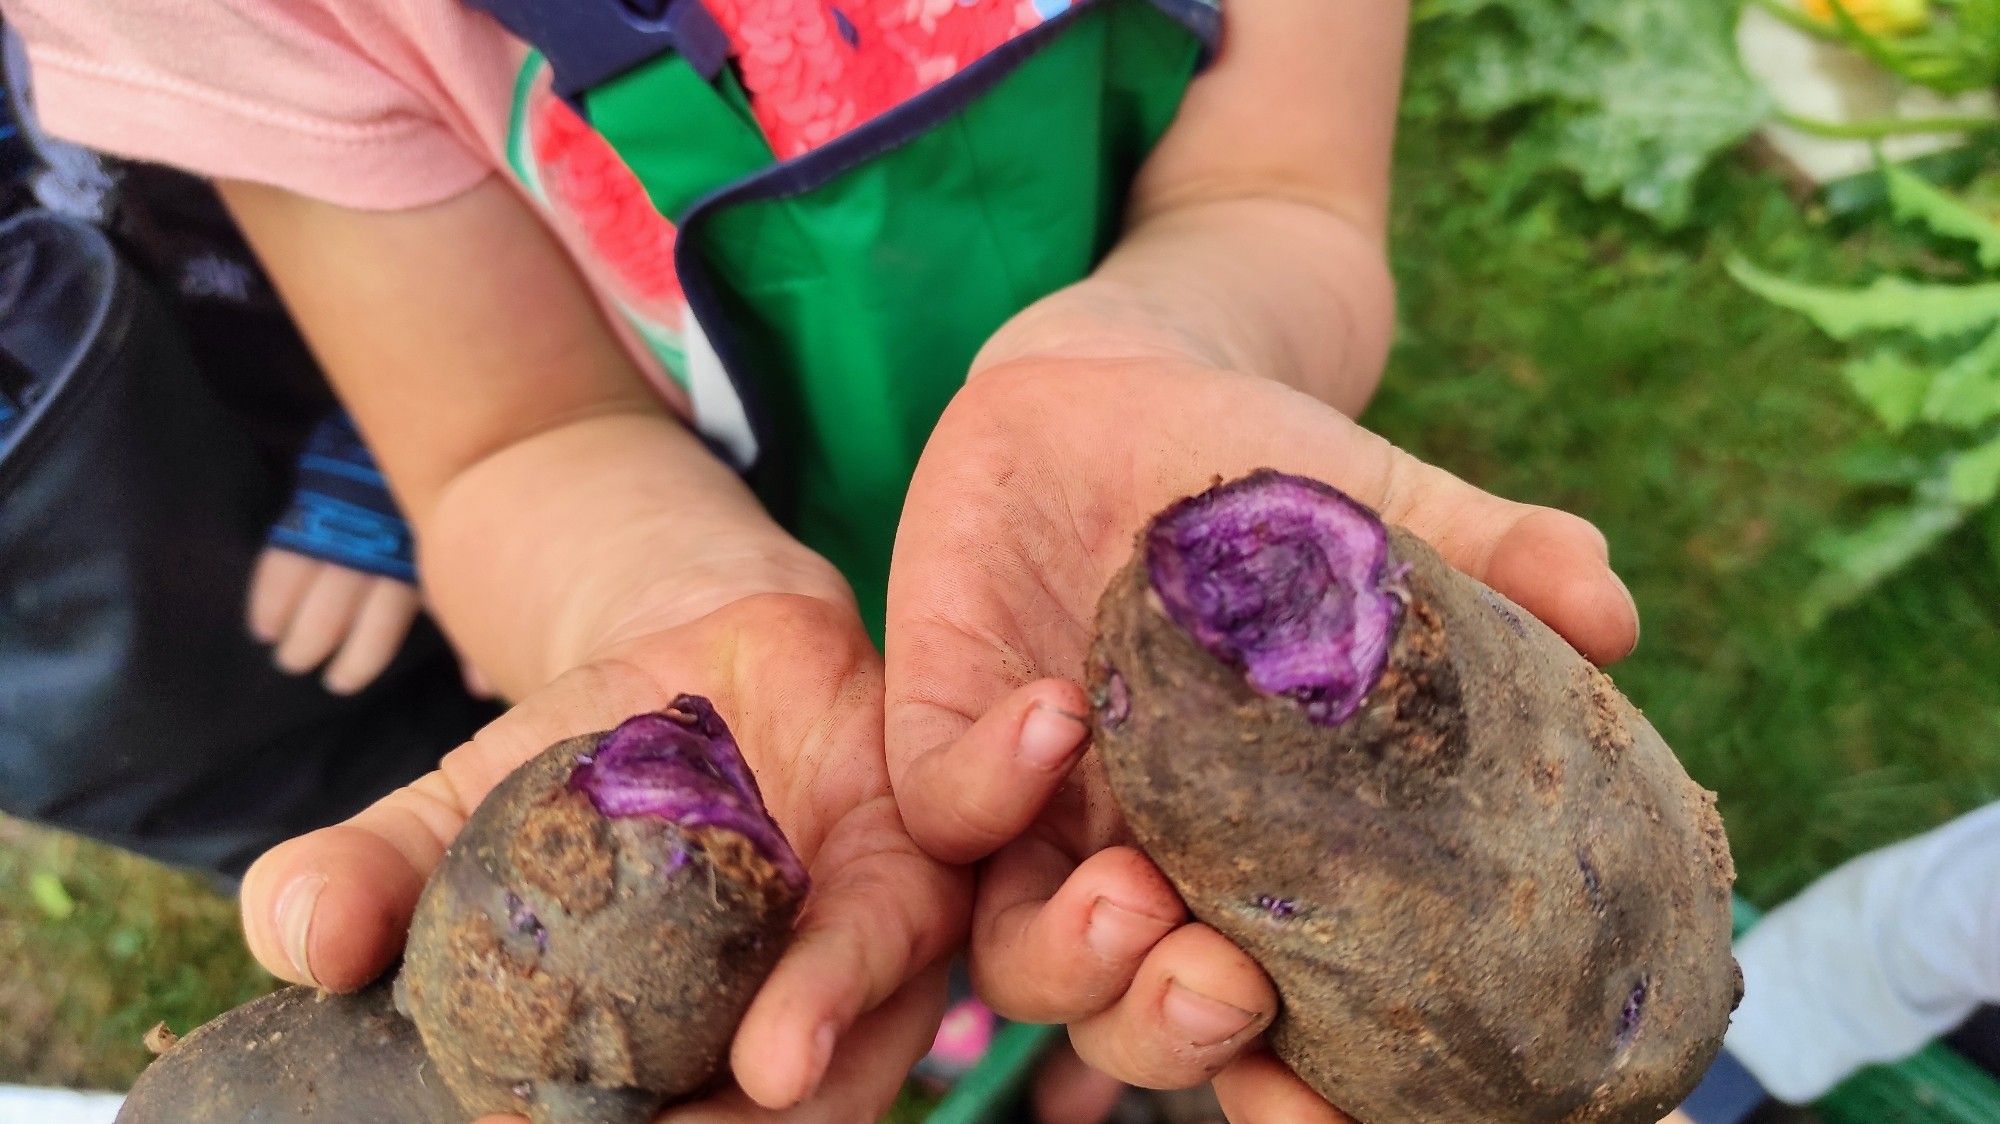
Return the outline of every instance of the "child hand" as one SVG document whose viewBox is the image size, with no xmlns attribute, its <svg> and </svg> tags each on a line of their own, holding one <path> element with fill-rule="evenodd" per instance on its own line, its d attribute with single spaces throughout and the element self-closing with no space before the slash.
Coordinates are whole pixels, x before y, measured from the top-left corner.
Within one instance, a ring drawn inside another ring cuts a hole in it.
<svg viewBox="0 0 2000 1124">
<path fill-rule="evenodd" d="M 274 646 L 274 662 L 287 673 L 305 675 L 324 665 L 322 681 L 327 691 L 339 695 L 354 694 L 369 685 L 395 659 L 422 603 L 417 590 L 407 582 L 363 572 L 275 547 L 267 547 L 259 558 L 251 578 L 247 614 L 250 631 L 262 643 Z"/>
<path fill-rule="evenodd" d="M 734 1086 L 695 1107 L 703 1120 L 856 1120 L 877 1118 L 897 1093 L 905 1073 L 928 1048 L 944 1003 L 941 957 L 960 940 L 969 905 L 967 880 L 924 855 L 905 832 L 890 792 L 881 747 L 881 663 L 849 600 L 767 591 L 736 596 L 681 625 L 649 625 L 603 644 L 578 666 L 536 692 L 442 761 L 440 768 L 352 819 L 277 847 L 251 868 L 243 888 L 243 911 L 249 944 L 267 968 L 289 980 L 349 991 L 376 977 L 395 960 L 423 881 L 483 795 L 516 766 L 560 738 L 611 727 L 627 717 L 661 707 L 682 691 L 707 695 L 734 730 L 774 815 L 809 868 L 814 885 L 791 946 L 748 1012 L 733 1045 Z"/>
<path fill-rule="evenodd" d="M 1330 481 L 1431 542 L 1455 565 L 1515 598 L 1599 662 L 1622 657 L 1636 641 L 1636 610 L 1608 566 L 1605 540 L 1581 518 L 1499 499 L 1412 458 L 1312 397 L 1194 356 L 1173 335 L 1085 325 L 1054 346 L 988 348 L 1000 361 L 976 375 L 945 412 L 920 463 L 905 506 L 889 588 L 887 627 L 887 747 L 899 802 L 914 838 L 930 853 L 949 862 L 982 861 L 970 940 L 974 981 L 996 1012 L 1022 1020 L 1065 1022 L 1083 1060 L 1132 1084 L 1177 1088 L 1211 1080 L 1234 1119 L 1342 1120 L 1275 1060 L 1255 1049 L 1278 1000 L 1258 966 L 1215 931 L 1192 921 L 1169 883 L 1128 841 L 1096 760 L 1085 753 L 1088 701 L 1079 687 L 1098 594 L 1128 557 L 1135 533 L 1157 509 L 1222 477 L 1265 465 Z"/>
</svg>

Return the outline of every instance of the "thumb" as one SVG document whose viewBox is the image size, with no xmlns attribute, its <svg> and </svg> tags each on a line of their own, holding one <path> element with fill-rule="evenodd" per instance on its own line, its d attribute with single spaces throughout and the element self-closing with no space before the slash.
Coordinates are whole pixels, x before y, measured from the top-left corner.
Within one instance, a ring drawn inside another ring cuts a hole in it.
<svg viewBox="0 0 2000 1124">
<path fill-rule="evenodd" d="M 976 722 L 959 726 L 960 733 L 906 758 L 893 783 L 909 835 L 934 859 L 961 865 L 984 858 L 1022 834 L 1062 784 L 1088 740 L 1088 700 L 1076 685 L 1060 680 L 1040 680 L 1009 693 Z M 919 737 L 953 727 L 915 714 L 905 716 L 904 736 Z"/>
<path fill-rule="evenodd" d="M 1496 497 L 1383 441 L 1379 448 L 1384 465 L 1375 488 L 1357 491 L 1354 497 L 1376 508 L 1386 522 L 1398 524 L 1430 543 L 1451 566 L 1493 587 L 1553 628 L 1590 660 L 1604 665 L 1629 655 L 1639 639 L 1639 617 L 1633 597 L 1609 565 L 1608 543 L 1602 533 L 1586 519 L 1556 509 L 1519 503 Z"/>
</svg>

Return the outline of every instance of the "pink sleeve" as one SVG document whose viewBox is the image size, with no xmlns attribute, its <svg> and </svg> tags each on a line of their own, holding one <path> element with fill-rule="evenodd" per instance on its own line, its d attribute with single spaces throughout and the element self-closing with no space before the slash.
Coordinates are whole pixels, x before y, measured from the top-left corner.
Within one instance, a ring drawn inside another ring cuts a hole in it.
<svg viewBox="0 0 2000 1124">
<path fill-rule="evenodd" d="M 439 201 L 470 188 L 493 169 L 436 88 L 423 90 L 423 48 L 380 0 L 0 0 L 0 9 L 27 43 L 39 113 L 50 133 L 120 156 L 176 166 L 205 176 L 262 182 L 340 205 L 366 209 L 408 209 Z"/>
</svg>

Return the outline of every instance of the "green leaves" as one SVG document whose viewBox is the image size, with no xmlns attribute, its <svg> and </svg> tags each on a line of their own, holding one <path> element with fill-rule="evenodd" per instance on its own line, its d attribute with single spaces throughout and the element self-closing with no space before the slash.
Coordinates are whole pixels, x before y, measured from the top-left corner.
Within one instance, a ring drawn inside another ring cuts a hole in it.
<svg viewBox="0 0 2000 1124">
<path fill-rule="evenodd" d="M 2000 491 L 2000 436 L 1996 436 L 1973 448 L 1959 453 L 1950 458 L 1945 467 L 1946 499 L 1964 509 L 1973 510 L 1992 503 Z"/>
<path fill-rule="evenodd" d="M 1938 340 L 1985 327 L 2000 320 L 2000 282 L 1960 286 L 1913 282 L 1893 277 L 1881 278 L 1860 290 L 1804 284 L 1766 273 L 1739 259 L 1730 263 L 1730 272 L 1741 284 L 1774 303 L 1804 314 L 1831 337 L 1844 340 L 1868 332 L 1903 331 L 1925 340 Z"/>
<path fill-rule="evenodd" d="M 1954 429 L 1969 430 L 2000 414 L 2000 330 L 1994 330 L 1974 347 L 1949 363 L 1936 375 L 1923 402 L 1921 414 L 1924 420 Z"/>
<path fill-rule="evenodd" d="M 1886 579 L 1934 547 L 2000 497 L 2000 433 L 1971 447 L 1944 457 L 1929 476 L 1915 484 L 1913 501 L 1878 511 L 1858 529 L 1826 534 L 1814 546 L 1826 569 L 1806 589 L 1799 612 L 1807 626 L 1817 626 L 1827 615 L 1860 599 Z"/>
<path fill-rule="evenodd" d="M 1825 568 L 1807 588 L 1801 599 L 1800 618 L 1807 627 L 1817 627 L 1830 613 L 1856 602 L 1890 576 L 1937 545 L 1964 522 L 1965 512 L 1955 505 L 1926 502 L 1888 508 L 1877 513 L 1858 530 L 1826 535 L 1814 547 Z"/>
<path fill-rule="evenodd" d="M 1933 376 L 1931 371 L 1890 350 L 1881 349 L 1850 361 L 1842 371 L 1847 383 L 1892 434 L 1901 432 L 1916 419 L 1930 390 Z"/>
<path fill-rule="evenodd" d="M 1886 276 L 1858 289 L 1822 286 L 1781 278 L 1738 259 L 1728 267 L 1738 282 L 1767 300 L 1804 315 L 1829 336 L 1844 340 L 1872 334 L 1904 342 L 1903 350 L 1885 344 L 1848 362 L 1843 372 L 1847 384 L 1890 433 L 1955 446 L 1910 479 L 1906 501 L 1877 511 L 1857 528 L 1824 536 L 1814 548 L 1826 568 L 1805 593 L 1800 614 L 1810 626 L 1858 599 L 1978 515 L 1990 527 L 1998 517 L 1988 511 L 2000 497 L 2000 433 L 1990 426 L 2000 415 L 2000 279 L 1940 284 Z M 2000 226 L 1978 210 L 1901 167 L 1883 168 L 1894 216 L 1918 224 L 1940 240 L 1969 245 L 1987 273 L 2000 272 Z"/>
<path fill-rule="evenodd" d="M 1537 172 L 1557 171 L 1576 175 L 1591 198 L 1614 198 L 1668 226 L 1682 225 L 1691 214 L 1696 180 L 1717 156 L 1741 143 L 1770 113 L 1768 98 L 1737 63 L 1731 33 L 1739 5 L 1731 0 L 1435 0 L 1419 6 L 1418 19 L 1437 24 L 1438 41 L 1447 51 L 1442 82 L 1462 114 L 1483 121 L 1531 107 L 1535 115 L 1511 146 L 1517 160 Z"/>
<path fill-rule="evenodd" d="M 1974 243 L 1980 265 L 1990 271 L 2000 267 L 2000 225 L 1980 212 L 1945 193 L 1929 182 L 1898 165 L 1885 164 L 1883 171 L 1892 208 L 1897 218 L 1921 223 L 1940 237 Z"/>
</svg>

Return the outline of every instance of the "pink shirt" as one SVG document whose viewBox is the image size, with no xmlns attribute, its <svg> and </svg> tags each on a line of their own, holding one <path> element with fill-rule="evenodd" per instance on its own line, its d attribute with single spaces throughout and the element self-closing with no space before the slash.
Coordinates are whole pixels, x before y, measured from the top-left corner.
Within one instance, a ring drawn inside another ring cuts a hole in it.
<svg viewBox="0 0 2000 1124">
<path fill-rule="evenodd" d="M 497 23 L 454 0 L 0 0 L 0 9 L 28 44 L 40 114 L 49 132 L 119 156 L 177 166 L 205 176 L 261 182 L 347 207 L 377 210 L 417 208 L 451 198 L 496 172 L 507 173 L 547 218 L 600 294 L 630 348 L 670 400 L 741 457 L 754 447 L 732 388 L 686 310 L 672 262 L 674 232 L 609 146 L 549 89 L 547 66 Z M 1065 0 L 706 0 L 727 35 L 756 116 L 776 157 L 796 156 L 951 76 L 975 59 L 1069 5 Z"/>
<path fill-rule="evenodd" d="M 450 0 L 4 0 L 0 7 L 28 44 L 41 116 L 50 132 L 119 155 L 183 167 L 201 174 L 268 183 L 337 204 L 364 209 L 403 209 L 434 203 L 462 192 L 503 164 L 513 86 L 528 51 L 496 24 Z"/>
</svg>

